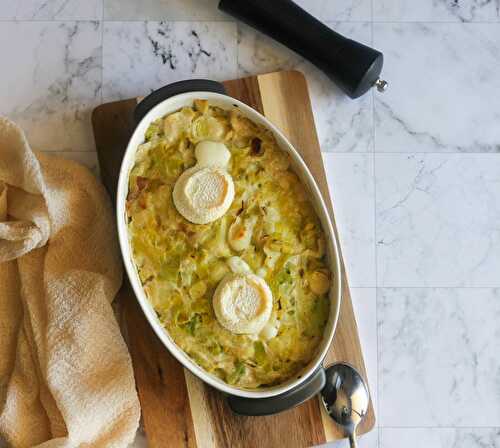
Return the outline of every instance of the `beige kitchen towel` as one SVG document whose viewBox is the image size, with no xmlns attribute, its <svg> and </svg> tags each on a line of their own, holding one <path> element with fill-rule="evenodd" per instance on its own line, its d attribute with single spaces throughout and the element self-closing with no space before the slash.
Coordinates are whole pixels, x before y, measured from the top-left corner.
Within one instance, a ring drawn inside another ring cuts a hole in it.
<svg viewBox="0 0 500 448">
<path fill-rule="evenodd" d="M 113 314 L 111 303 L 120 286 L 122 273 L 111 206 L 104 189 L 87 169 L 73 162 L 56 157 L 32 152 L 23 133 L 14 123 L 0 117 L 0 434 L 12 447 L 124 447 L 133 441 L 140 414 L 130 357 Z"/>
</svg>

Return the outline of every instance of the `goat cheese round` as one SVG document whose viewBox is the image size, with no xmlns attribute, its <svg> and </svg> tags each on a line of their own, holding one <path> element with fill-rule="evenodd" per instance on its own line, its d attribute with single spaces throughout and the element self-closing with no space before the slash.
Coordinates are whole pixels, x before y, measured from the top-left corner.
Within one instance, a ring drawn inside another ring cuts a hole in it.
<svg viewBox="0 0 500 448">
<path fill-rule="evenodd" d="M 195 154 L 198 164 L 182 173 L 176 182 L 173 192 L 173 202 L 180 214 L 189 221 L 195 224 L 206 224 L 222 217 L 230 207 L 234 198 L 235 190 L 231 175 L 226 171 L 231 155 L 226 146 L 222 143 L 207 141 L 202 141 L 195 147 Z"/>
<path fill-rule="evenodd" d="M 206 224 L 216 220 L 224 215 L 230 207 L 233 200 L 235 192 L 233 180 L 226 170 L 215 166 L 202 167 L 196 166 L 185 171 L 179 178 L 174 186 L 173 195 L 173 201 L 175 206 L 181 215 L 189 221 L 196 224 Z"/>
<path fill-rule="evenodd" d="M 195 156 L 197 160 L 197 164 L 200 166 L 219 166 L 227 169 L 231 156 L 231 154 L 224 143 L 210 141 L 203 141 L 197 144 L 195 150 Z"/>
<path fill-rule="evenodd" d="M 214 311 L 219 323 L 225 328 L 230 331 L 237 334 L 257 334 L 265 327 L 271 315 L 273 303 L 271 290 L 265 281 L 261 277 L 248 273 L 246 274 L 227 274 L 218 285 L 213 298 L 213 305 Z"/>
</svg>

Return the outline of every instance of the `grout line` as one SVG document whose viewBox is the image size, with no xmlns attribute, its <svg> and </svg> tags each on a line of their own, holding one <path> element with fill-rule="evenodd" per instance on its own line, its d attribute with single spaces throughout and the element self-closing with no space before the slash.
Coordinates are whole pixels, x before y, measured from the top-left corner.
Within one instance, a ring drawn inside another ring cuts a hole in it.
<svg viewBox="0 0 500 448">
<path fill-rule="evenodd" d="M 385 155 L 409 155 L 407 156 L 416 155 L 439 155 L 443 156 L 464 155 L 473 155 L 484 156 L 486 155 L 499 156 L 500 152 L 483 152 L 477 151 L 461 152 L 463 151 L 455 152 L 438 152 L 440 151 L 426 152 L 419 151 L 417 152 L 395 151 L 331 151 L 321 151 L 326 154 L 340 154 L 347 155 L 366 154 Z"/>
<path fill-rule="evenodd" d="M 409 156 L 414 155 L 437 155 L 448 156 L 469 155 L 473 155 L 484 156 L 489 155 L 498 157 L 500 154 L 500 152 L 435 152 L 403 152 L 373 151 L 332 151 L 324 150 L 321 152 L 328 154 L 357 155 L 355 154 L 364 155 L 372 154 L 377 155 L 405 155 Z"/>
<path fill-rule="evenodd" d="M 484 151 L 454 151 L 456 152 L 445 151 L 441 152 L 437 151 L 428 152 L 418 151 L 374 151 L 375 155 L 409 155 L 407 156 L 415 155 L 440 155 L 444 156 L 449 155 L 449 156 L 458 155 L 484 155 L 499 156 L 500 152 Z M 368 151 L 326 151 L 327 153 L 344 154 L 368 154 L 372 152 Z"/>
<path fill-rule="evenodd" d="M 375 409 L 376 416 L 377 440 L 377 448 L 381 448 L 380 429 L 380 403 L 379 350 L 378 299 L 378 267 L 377 244 L 377 226 L 376 203 L 376 154 L 375 150 L 376 146 L 375 135 L 375 89 L 371 88 L 371 115 L 372 121 L 371 126 L 372 148 L 372 161 L 373 191 L 374 235 L 374 253 L 375 297 L 375 310 L 376 348 L 376 379 L 377 403 Z M 374 47 L 374 0 L 371 0 L 370 8 L 371 6 L 371 46 Z"/>
<path fill-rule="evenodd" d="M 376 368 L 377 382 L 376 380 L 377 395 L 376 418 L 378 430 L 380 427 L 379 421 L 380 415 L 380 371 L 379 366 L 380 362 L 379 337 L 379 318 L 378 295 L 378 261 L 377 238 L 377 193 L 376 170 L 376 155 L 375 148 L 376 144 L 375 127 L 375 93 L 373 88 L 372 90 L 372 141 L 373 153 L 372 157 L 373 165 L 372 171 L 373 179 L 373 203 L 374 225 L 374 243 L 375 281 L 375 313 L 376 335 L 376 360 L 377 358 Z M 377 445 L 380 448 L 380 430 L 377 435 Z M 372 23 L 372 47 L 374 42 L 373 25 L 373 20 Z"/>
<path fill-rule="evenodd" d="M 432 286 L 428 285 L 416 286 L 400 286 L 402 285 L 396 286 L 379 285 L 371 288 L 383 289 L 447 289 L 445 290 L 454 289 L 466 289 L 464 290 L 472 289 L 470 290 L 500 289 L 500 285 L 486 286 Z M 371 287 L 357 287 L 360 288 L 369 288 Z"/>
<path fill-rule="evenodd" d="M 124 18 L 116 19 L 104 18 L 104 7 L 103 9 L 102 20 L 109 22 L 162 22 L 206 22 L 229 23 L 234 22 L 233 18 L 223 19 L 196 19 L 182 18 L 184 19 L 150 17 L 140 18 Z M 470 21 L 466 22 L 458 21 L 413 20 L 374 20 L 370 23 L 379 24 L 445 24 L 465 26 L 470 25 L 498 25 L 498 21 L 494 20 L 488 21 Z M 20 22 L 47 23 L 91 21 L 101 20 L 97 17 L 81 18 L 47 19 L 39 19 L 17 18 L 6 18 L 0 19 L 0 23 L 7 22 Z M 325 23 L 367 23 L 371 20 L 357 20 L 327 19 L 319 19 Z"/>
<path fill-rule="evenodd" d="M 224 19 L 212 18 L 214 19 L 196 19 L 184 18 L 180 19 L 163 17 L 125 18 L 114 19 L 104 18 L 104 7 L 103 9 L 102 20 L 109 22 L 185 22 L 189 23 L 194 22 L 204 22 L 231 23 L 236 21 L 236 19 L 231 17 Z M 93 21 L 100 20 L 98 16 L 91 18 L 84 18 L 46 19 L 13 18 L 8 18 L 0 19 L 0 23 L 3 22 L 62 22 L 85 21 Z M 331 19 L 319 19 L 324 23 L 328 24 L 335 23 L 351 23 L 355 24 L 360 23 L 369 23 L 369 20 L 353 20 Z"/>
<path fill-rule="evenodd" d="M 487 429 L 491 429 L 495 430 L 500 429 L 500 426 L 387 426 L 383 425 L 385 426 L 380 426 L 380 428 L 385 429 L 436 429 L 451 430 L 449 429 L 458 430 L 466 430 Z"/>
<path fill-rule="evenodd" d="M 112 19 L 104 18 L 104 8 L 101 17 L 83 18 L 49 19 L 34 19 L 12 18 L 0 19 L 0 23 L 5 22 L 22 22 L 45 23 L 75 22 L 83 22 L 104 20 L 107 22 L 126 22 L 139 23 L 147 21 L 150 22 L 185 22 L 189 23 L 194 22 L 223 22 L 225 23 L 235 21 L 233 20 L 221 20 L 216 19 L 210 20 L 206 19 L 200 20 L 178 19 L 156 18 L 127 19 Z"/>
<path fill-rule="evenodd" d="M 436 20 L 374 20 L 373 23 L 378 24 L 447 24 L 464 26 L 471 25 L 476 25 L 480 24 L 485 25 L 494 25 L 499 23 L 493 20 L 487 21 L 489 20 L 483 21 L 477 21 L 445 20 L 440 20 L 442 21 Z"/>
<path fill-rule="evenodd" d="M 483 290 L 500 289 L 500 285 L 492 286 L 375 286 L 363 286 L 349 285 L 351 289 L 367 290 L 370 289 L 380 290 L 385 289 L 428 289 L 451 290 Z M 49 153 L 53 152 L 70 153 L 90 153 L 94 151 L 43 151 Z"/>
<path fill-rule="evenodd" d="M 69 23 L 78 22 L 98 22 L 102 20 L 101 18 L 96 16 L 97 17 L 81 18 L 76 18 L 56 19 L 28 19 L 18 18 L 4 19 L 0 19 L 0 23 L 66 23 L 71 22 Z"/>
</svg>

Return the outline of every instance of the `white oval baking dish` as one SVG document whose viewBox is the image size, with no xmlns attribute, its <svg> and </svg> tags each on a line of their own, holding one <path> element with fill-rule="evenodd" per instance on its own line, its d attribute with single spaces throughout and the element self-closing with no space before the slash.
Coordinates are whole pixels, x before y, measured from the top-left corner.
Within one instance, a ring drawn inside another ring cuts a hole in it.
<svg viewBox="0 0 500 448">
<path fill-rule="evenodd" d="M 279 412 L 299 404 L 319 392 L 324 385 L 325 379 L 322 362 L 332 341 L 339 316 L 341 293 L 341 278 L 338 245 L 323 198 L 308 168 L 298 153 L 281 131 L 262 115 L 247 105 L 225 94 L 223 86 L 213 81 L 199 80 L 189 80 L 169 85 L 153 93 L 138 104 L 135 115 L 138 124 L 128 143 L 121 166 L 117 192 L 117 220 L 119 240 L 126 271 L 138 301 L 148 321 L 159 338 L 172 355 L 196 376 L 208 384 L 228 395 L 228 401 L 235 412 L 250 415 L 263 415 Z M 293 169 L 307 189 L 327 238 L 327 257 L 333 280 L 329 295 L 331 304 L 329 317 L 322 342 L 315 357 L 305 369 L 293 378 L 277 386 L 255 390 L 242 389 L 231 386 L 205 371 L 192 360 L 174 342 L 161 324 L 142 287 L 132 256 L 127 227 L 126 206 L 129 173 L 133 167 L 138 146 L 144 142 L 145 131 L 154 120 L 178 110 L 184 106 L 191 106 L 194 99 L 206 99 L 211 104 L 226 109 L 238 107 L 242 113 L 253 121 L 272 131 L 280 147 L 289 154 Z"/>
</svg>

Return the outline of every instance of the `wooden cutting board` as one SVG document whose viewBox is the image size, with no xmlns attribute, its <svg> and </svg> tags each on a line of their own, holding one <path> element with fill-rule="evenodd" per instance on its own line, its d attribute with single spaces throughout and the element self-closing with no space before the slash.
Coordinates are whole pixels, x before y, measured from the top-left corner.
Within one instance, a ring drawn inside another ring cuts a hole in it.
<svg viewBox="0 0 500 448">
<path fill-rule="evenodd" d="M 161 343 L 147 323 L 129 285 L 126 281 L 120 292 L 123 324 L 131 353 L 146 433 L 150 447 L 245 448 L 306 447 L 344 438 L 340 428 L 333 423 L 323 410 L 318 398 L 312 399 L 298 407 L 278 415 L 263 417 L 244 417 L 233 414 L 228 407 L 223 395 L 203 383 L 182 367 Z M 263 114 L 287 135 L 291 142 L 300 153 L 312 172 L 327 203 L 336 234 L 335 221 L 305 78 L 298 71 L 283 71 L 224 82 L 228 94 L 248 104 Z M 135 126 L 131 115 L 139 98 L 100 105 L 93 112 L 92 119 L 102 179 L 114 199 L 121 160 L 129 138 Z M 337 361 L 346 361 L 353 365 L 367 378 L 345 270 L 342 261 L 342 301 L 339 322 L 333 342 L 325 361 L 325 365 Z M 358 429 L 358 435 L 373 429 L 376 420 L 371 403 L 368 415 Z"/>
</svg>

